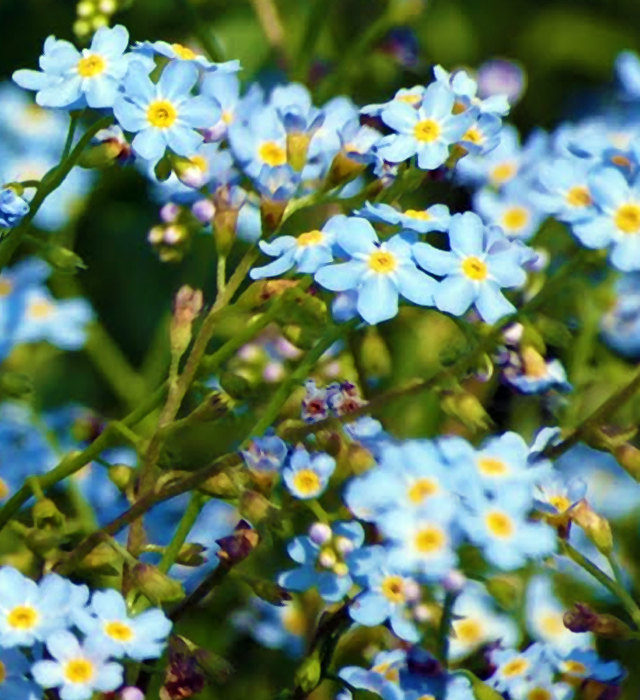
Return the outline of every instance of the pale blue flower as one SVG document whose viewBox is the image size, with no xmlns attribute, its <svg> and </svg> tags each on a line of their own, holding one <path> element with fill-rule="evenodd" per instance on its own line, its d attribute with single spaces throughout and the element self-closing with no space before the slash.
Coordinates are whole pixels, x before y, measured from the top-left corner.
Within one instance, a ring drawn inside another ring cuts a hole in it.
<svg viewBox="0 0 640 700">
<path fill-rule="evenodd" d="M 75 611 L 74 622 L 81 631 L 108 656 L 116 658 L 128 657 L 140 661 L 161 656 L 173 624 L 160 609 L 146 610 L 135 616 L 129 614 L 124 597 L 116 590 L 105 590 L 92 593 L 90 607 Z"/>
<path fill-rule="evenodd" d="M 426 306 L 432 305 L 437 284 L 431 277 L 418 269 L 411 256 L 411 247 L 401 236 L 397 235 L 381 243 L 369 221 L 355 217 L 348 217 L 336 235 L 336 243 L 351 258 L 348 262 L 322 267 L 315 275 L 316 282 L 328 289 L 339 292 L 355 289 L 358 293 L 357 310 L 367 323 L 374 324 L 393 318 L 397 314 L 399 297 L 403 296 L 414 303 Z"/>
<path fill-rule="evenodd" d="M 607 345 L 617 352 L 625 357 L 636 358 L 640 356 L 640 273 L 627 273 L 617 280 L 615 286 L 616 299 L 613 307 L 606 311 L 601 320 L 601 330 L 602 336 Z"/>
<path fill-rule="evenodd" d="M 417 110 L 408 104 L 397 101 L 392 102 L 382 113 L 382 120 L 397 133 L 383 138 L 377 145 L 377 150 L 382 158 L 393 163 L 403 162 L 416 154 L 418 167 L 424 170 L 433 170 L 444 164 L 449 154 L 449 146 L 459 141 L 475 121 L 478 115 L 477 108 L 472 108 L 459 115 L 452 115 L 455 97 L 449 89 L 438 83 L 433 83 L 427 89 L 421 104 Z"/>
<path fill-rule="evenodd" d="M 476 155 L 485 155 L 493 150 L 499 145 L 502 128 L 502 124 L 501 119 L 492 114 L 482 113 L 478 118 L 470 127 L 461 138 L 460 143 L 468 153 Z"/>
<path fill-rule="evenodd" d="M 364 207 L 354 213 L 359 216 L 375 223 L 381 223 L 401 226 L 406 229 L 422 234 L 434 231 L 447 231 L 451 217 L 448 206 L 441 204 L 435 204 L 423 210 L 408 209 L 404 211 L 400 211 L 385 203 L 375 203 L 365 202 Z"/>
<path fill-rule="evenodd" d="M 499 226 L 509 239 L 527 241 L 532 238 L 539 228 L 547 213 L 540 209 L 535 193 L 531 193 L 531 185 L 527 181 L 516 178 L 498 192 L 488 188 L 481 189 L 474 197 L 474 208 L 487 225 Z"/>
<path fill-rule="evenodd" d="M 204 137 L 195 130 L 207 127 L 216 122 L 220 115 L 219 108 L 214 102 L 201 95 L 194 97 L 190 93 L 198 78 L 198 71 L 193 63 L 185 61 L 173 61 L 165 67 L 157 83 L 153 83 L 142 66 L 133 63 L 123 83 L 125 93 L 114 103 L 114 114 L 123 129 L 137 134 L 132 143 L 133 150 L 141 157 L 151 161 L 160 160 L 167 147 L 178 155 L 188 157 L 193 156 Z"/>
<path fill-rule="evenodd" d="M 481 100 L 477 95 L 478 83 L 465 70 L 458 70 L 452 73 L 447 72 L 442 66 L 436 65 L 434 69 L 434 74 L 437 81 L 448 88 L 454 94 L 459 105 L 467 109 L 472 106 L 478 107 L 482 114 L 502 116 L 506 116 L 511 108 L 506 94 L 493 95 Z"/>
<path fill-rule="evenodd" d="M 449 232 L 451 251 L 444 251 L 422 242 L 413 245 L 413 255 L 420 266 L 431 273 L 445 277 L 434 292 L 435 304 L 442 311 L 458 316 L 465 314 L 473 303 L 484 322 L 494 323 L 504 316 L 515 311 L 515 307 L 501 293 L 501 288 L 521 287 L 526 280 L 526 274 L 522 266 L 519 247 L 509 245 L 499 228 L 485 228 L 479 216 L 471 212 L 452 216 Z"/>
<path fill-rule="evenodd" d="M 409 104 L 417 109 L 422 102 L 426 88 L 420 84 L 411 88 L 402 88 L 398 90 L 391 101 L 379 104 L 372 104 L 361 108 L 360 113 L 368 116 L 379 117 L 384 111 L 388 107 L 396 101 L 402 103 Z"/>
<path fill-rule="evenodd" d="M 640 100 L 640 59 L 637 54 L 631 51 L 623 51 L 617 57 L 615 63 L 615 68 L 617 77 L 621 84 L 624 92 L 624 96 L 631 100 Z"/>
<path fill-rule="evenodd" d="M 274 107 L 260 105 L 250 112 L 246 121 L 236 119 L 228 126 L 228 138 L 232 152 L 247 175 L 252 178 L 257 178 L 264 165 L 275 167 L 285 165 L 287 161 L 287 153 L 286 132 L 282 122 Z"/>
<path fill-rule="evenodd" d="M 220 118 L 205 129 L 205 137 L 207 141 L 215 141 L 220 140 L 226 136 L 229 126 L 237 119 L 240 106 L 240 84 L 237 74 L 220 71 L 206 74 L 201 86 L 201 94 L 215 101 L 220 107 Z"/>
<path fill-rule="evenodd" d="M 542 644 L 534 643 L 522 652 L 513 648 L 502 648 L 491 651 L 490 656 L 491 663 L 496 669 L 492 676 L 487 681 L 491 686 L 502 692 L 510 692 L 519 688 L 529 680 L 548 676 L 551 663 L 548 652 Z"/>
<path fill-rule="evenodd" d="M 556 660 L 556 669 L 564 675 L 572 678 L 589 679 L 609 684 L 613 683 L 618 684 L 626 675 L 624 668 L 616 661 L 605 661 L 601 659 L 596 651 L 592 649 L 582 649 L 578 648 Z"/>
<path fill-rule="evenodd" d="M 283 465 L 287 456 L 288 450 L 287 444 L 275 434 L 268 434 L 262 437 L 257 437 L 253 438 L 246 449 L 240 451 L 248 468 L 260 472 L 278 472 Z"/>
<path fill-rule="evenodd" d="M 561 221 L 571 223 L 591 219 L 596 215 L 597 211 L 594 206 L 588 182 L 588 176 L 593 164 L 587 159 L 574 158 L 559 158 L 543 163 L 540 167 L 538 174 L 540 184 L 545 190 L 545 196 L 539 197 L 537 201 L 541 207 Z"/>
<path fill-rule="evenodd" d="M 288 463 L 283 470 L 282 475 L 288 489 L 296 498 L 303 499 L 316 498 L 323 493 L 335 468 L 336 462 L 332 457 L 324 453 L 310 453 L 302 447 L 297 447 L 291 456 Z"/>
<path fill-rule="evenodd" d="M 69 109 L 77 109 L 87 105 L 93 108 L 103 108 L 112 107 L 118 95 L 119 87 L 129 68 L 134 54 L 125 55 L 129 39 L 128 31 L 121 24 L 112 28 L 100 27 L 93 36 L 90 48 L 79 51 L 69 42 L 58 40 L 51 36 L 45 41 L 44 54 L 40 59 L 41 71 L 19 70 L 13 74 L 14 81 L 23 88 L 37 91 L 36 101 L 39 106 Z"/>
<path fill-rule="evenodd" d="M 177 43 L 169 43 L 165 41 L 159 40 L 154 42 L 149 42 L 139 43 L 135 48 L 144 52 L 149 50 L 171 60 L 176 60 L 192 62 L 200 68 L 207 72 L 226 74 L 233 74 L 238 72 L 241 68 L 239 60 L 233 60 L 220 63 L 213 62 L 201 54 L 197 53 L 190 48 Z"/>
<path fill-rule="evenodd" d="M 53 660 L 37 661 L 32 668 L 32 674 L 37 683 L 45 688 L 57 688 L 61 700 L 89 700 L 95 691 L 112 692 L 122 685 L 124 669 L 120 664 L 108 661 L 109 652 L 89 640 L 82 645 L 72 633 L 63 629 L 48 637 L 46 647 Z"/>
<path fill-rule="evenodd" d="M 12 228 L 18 225 L 29 211 L 29 205 L 13 188 L 5 187 L 0 190 L 0 228 Z"/>
</svg>

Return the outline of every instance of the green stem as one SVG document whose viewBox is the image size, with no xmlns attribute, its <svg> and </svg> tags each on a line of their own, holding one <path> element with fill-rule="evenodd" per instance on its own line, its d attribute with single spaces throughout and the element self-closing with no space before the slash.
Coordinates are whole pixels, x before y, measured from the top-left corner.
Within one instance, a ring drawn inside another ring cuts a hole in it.
<svg viewBox="0 0 640 700">
<path fill-rule="evenodd" d="M 46 198 L 61 185 L 66 177 L 79 160 L 82 153 L 89 144 L 97 132 L 109 126 L 113 121 L 113 117 L 106 117 L 97 121 L 89 128 L 66 158 L 59 165 L 44 176 L 30 205 L 30 210 L 19 225 L 0 241 L 0 270 L 8 264 L 27 232 L 30 225 Z"/>
<path fill-rule="evenodd" d="M 217 265 L 217 289 L 219 294 L 223 292 L 226 286 L 226 264 L 227 260 L 226 255 L 218 254 Z"/>
<path fill-rule="evenodd" d="M 618 598 L 629 614 L 637 628 L 640 629 L 640 609 L 629 593 L 617 582 L 612 579 L 596 565 L 567 542 L 562 542 L 561 546 L 564 553 L 577 564 L 597 580 L 611 592 L 614 596 Z"/>
<path fill-rule="evenodd" d="M 107 544 L 131 566 L 136 566 L 138 562 L 128 551 L 113 538 L 107 535 L 103 536 L 103 541 Z"/>
<path fill-rule="evenodd" d="M 178 555 L 208 498 L 202 494 L 194 492 L 169 545 L 166 548 L 158 567 L 161 572 L 167 573 L 176 561 Z"/>
<path fill-rule="evenodd" d="M 613 572 L 615 581 L 622 587 L 624 588 L 624 581 L 622 571 L 613 552 L 606 556 L 609 563 Z"/>
<path fill-rule="evenodd" d="M 313 347 L 298 366 L 282 383 L 265 409 L 261 417 L 253 427 L 243 445 L 245 448 L 250 438 L 263 435 L 267 428 L 273 424 L 291 393 L 294 387 L 307 379 L 311 371 L 322 356 L 342 335 L 348 331 L 353 322 L 332 327 Z"/>
<path fill-rule="evenodd" d="M 311 511 L 320 523 L 328 524 L 331 519 L 317 499 L 304 500 L 304 502 Z"/>
<path fill-rule="evenodd" d="M 61 162 L 65 161 L 70 152 L 77 127 L 82 111 L 71 112 L 69 127 L 65 143 L 61 157 Z"/>
</svg>

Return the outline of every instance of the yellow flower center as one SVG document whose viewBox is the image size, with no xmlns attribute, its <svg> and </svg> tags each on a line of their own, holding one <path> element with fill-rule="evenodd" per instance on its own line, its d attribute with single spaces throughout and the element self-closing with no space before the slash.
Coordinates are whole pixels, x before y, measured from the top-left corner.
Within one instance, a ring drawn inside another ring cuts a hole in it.
<svg viewBox="0 0 640 700">
<path fill-rule="evenodd" d="M 614 222 L 617 228 L 626 234 L 636 234 L 640 229 L 640 206 L 636 204 L 624 204 L 619 207 L 614 216 Z"/>
<path fill-rule="evenodd" d="M 477 145 L 483 142 L 484 138 L 481 132 L 475 127 L 471 127 L 463 136 L 461 140 L 469 142 Z"/>
<path fill-rule="evenodd" d="M 527 695 L 527 700 L 552 700 L 553 696 L 547 689 L 543 688 L 533 688 Z"/>
<path fill-rule="evenodd" d="M 512 536 L 514 531 L 514 526 L 510 517 L 504 513 L 495 511 L 490 513 L 486 516 L 486 523 L 489 530 L 494 536 L 502 538 L 508 538 Z"/>
<path fill-rule="evenodd" d="M 222 112 L 221 118 L 224 123 L 228 126 L 229 125 L 233 122 L 234 118 L 234 113 L 228 110 L 226 110 Z"/>
<path fill-rule="evenodd" d="M 422 95 L 415 93 L 408 93 L 410 94 L 397 95 L 394 100 L 401 102 L 414 106 L 420 103 L 422 99 Z"/>
<path fill-rule="evenodd" d="M 382 583 L 381 590 L 384 596 L 392 603 L 400 603 L 405 600 L 403 579 L 399 576 L 395 575 L 391 575 L 386 577 Z"/>
<path fill-rule="evenodd" d="M 423 695 L 419 697 L 418 700 L 435 700 L 435 697 L 432 695 Z"/>
<path fill-rule="evenodd" d="M 462 263 L 462 271 L 467 277 L 475 281 L 483 281 L 488 275 L 488 269 L 486 264 L 476 256 L 468 256 Z"/>
<path fill-rule="evenodd" d="M 572 187 L 567 193 L 566 198 L 568 204 L 574 207 L 579 208 L 590 206 L 593 200 L 587 187 L 585 186 L 580 185 Z"/>
<path fill-rule="evenodd" d="M 428 118 L 429 119 L 422 120 L 417 123 L 414 128 L 414 135 L 417 141 L 428 143 L 434 141 L 439 137 L 441 130 L 439 125 L 435 120 Z"/>
<path fill-rule="evenodd" d="M 4 480 L 0 479 L 0 499 L 4 500 L 4 499 L 8 497 L 10 493 L 10 490 L 8 486 Z"/>
<path fill-rule="evenodd" d="M 171 102 L 167 100 L 158 100 L 150 104 L 147 111 L 147 119 L 150 124 L 156 128 L 165 129 L 171 127 L 178 117 L 177 111 Z"/>
<path fill-rule="evenodd" d="M 370 269 L 378 273 L 387 274 L 393 272 L 397 266 L 397 262 L 395 257 L 392 253 L 385 251 L 376 251 L 370 255 L 368 262 Z"/>
<path fill-rule="evenodd" d="M 391 682 L 398 682 L 399 678 L 399 673 L 397 669 L 393 668 L 392 668 L 388 670 L 384 673 L 384 675 L 385 679 L 390 681 Z"/>
<path fill-rule="evenodd" d="M 39 619 L 38 612 L 33 608 L 29 606 L 18 606 L 9 612 L 7 618 L 7 622 L 10 627 L 20 630 L 27 630 L 35 627 Z"/>
<path fill-rule="evenodd" d="M 106 635 L 119 642 L 129 642 L 134 636 L 132 629 L 127 625 L 119 621 L 113 621 L 105 624 L 104 630 L 105 630 Z"/>
<path fill-rule="evenodd" d="M 415 539 L 415 548 L 421 553 L 426 554 L 430 554 L 442 549 L 446 541 L 443 531 L 434 527 L 426 527 L 417 532 Z"/>
<path fill-rule="evenodd" d="M 337 562 L 333 567 L 333 571 L 337 576 L 342 577 L 347 575 L 349 571 L 347 564 L 343 562 Z"/>
<path fill-rule="evenodd" d="M 288 607 L 282 614 L 282 622 L 283 626 L 287 631 L 296 636 L 302 636 L 306 630 L 306 618 L 302 612 L 296 608 L 292 607 Z"/>
<path fill-rule="evenodd" d="M 0 279 L 0 297 L 6 296 L 10 294 L 13 288 L 11 283 L 7 280 Z"/>
<path fill-rule="evenodd" d="M 538 379 L 548 376 L 548 369 L 545 359 L 533 347 L 525 347 L 521 354 L 524 367 L 524 372 L 527 377 Z"/>
<path fill-rule="evenodd" d="M 499 164 L 494 167 L 490 174 L 491 181 L 495 184 L 502 184 L 513 178 L 516 174 L 518 169 L 516 164 L 512 162 L 505 162 Z"/>
<path fill-rule="evenodd" d="M 67 662 L 64 668 L 64 676 L 67 681 L 78 684 L 86 684 L 94 677 L 94 666 L 89 660 L 81 658 L 79 659 L 73 659 Z"/>
<path fill-rule="evenodd" d="M 507 210 L 503 215 L 502 219 L 504 228 L 510 231 L 518 231 L 525 227 L 529 220 L 529 213 L 526 208 L 517 206 Z"/>
<path fill-rule="evenodd" d="M 184 60 L 192 60 L 198 57 L 198 54 L 197 54 L 189 48 L 177 43 L 175 43 L 170 46 L 178 57 Z"/>
<path fill-rule="evenodd" d="M 549 503 L 556 508 L 559 512 L 563 513 L 567 511 L 571 505 L 571 501 L 565 496 L 560 495 L 556 495 L 549 498 Z"/>
<path fill-rule="evenodd" d="M 511 677 L 521 675 L 527 670 L 529 666 L 529 662 L 526 660 L 521 658 L 517 658 L 510 661 L 503 667 L 502 672 L 504 676 Z"/>
<path fill-rule="evenodd" d="M 321 487 L 320 477 L 311 469 L 301 469 L 293 476 L 293 483 L 296 490 L 301 494 L 305 496 L 310 496 L 318 492 Z"/>
<path fill-rule="evenodd" d="M 52 313 L 55 307 L 50 302 L 46 301 L 39 301 L 33 303 L 29 306 L 28 313 L 31 317 L 38 319 L 43 319 L 49 317 Z"/>
<path fill-rule="evenodd" d="M 399 674 L 397 669 L 391 667 L 390 663 L 383 663 L 373 666 L 371 671 L 384 676 L 388 680 L 394 682 L 399 681 Z"/>
<path fill-rule="evenodd" d="M 426 221 L 432 218 L 430 214 L 426 211 L 420 210 L 409 209 L 404 212 L 405 216 L 416 219 Z"/>
<path fill-rule="evenodd" d="M 458 622 L 453 622 L 453 628 L 456 638 L 467 644 L 474 644 L 480 642 L 483 638 L 484 635 L 482 626 L 478 620 L 468 618 Z"/>
<path fill-rule="evenodd" d="M 478 467 L 479 471 L 488 476 L 502 476 L 510 472 L 507 466 L 503 461 L 493 458 L 480 458 L 478 461 Z"/>
<path fill-rule="evenodd" d="M 562 665 L 562 670 L 568 673 L 580 675 L 586 674 L 587 670 L 586 665 L 576 661 L 571 660 L 565 661 Z"/>
<path fill-rule="evenodd" d="M 411 502 L 417 505 L 422 504 L 426 498 L 438 492 L 438 486 L 436 482 L 428 478 L 419 479 L 411 485 L 408 491 L 408 497 Z"/>
<path fill-rule="evenodd" d="M 615 155 L 611 157 L 611 162 L 617 166 L 626 168 L 630 167 L 631 163 L 629 159 L 625 156 L 621 155 Z"/>
<path fill-rule="evenodd" d="M 202 173 L 206 173 L 208 170 L 208 164 L 206 158 L 200 155 L 194 155 L 189 159 L 192 164 L 199 169 Z"/>
<path fill-rule="evenodd" d="M 100 56 L 96 54 L 92 54 L 79 59 L 77 66 L 78 74 L 84 78 L 90 78 L 100 74 L 106 69 L 106 61 Z"/>
<path fill-rule="evenodd" d="M 260 159 L 270 166 L 273 167 L 284 165 L 287 159 L 286 150 L 276 143 L 272 141 L 267 141 L 261 145 L 258 152 Z"/>
<path fill-rule="evenodd" d="M 322 243 L 324 239 L 324 235 L 321 231 L 317 230 L 313 230 L 299 235 L 297 238 L 297 245 L 300 247 L 304 247 L 318 245 Z"/>
<path fill-rule="evenodd" d="M 562 614 L 548 614 L 541 619 L 541 626 L 544 632 L 548 635 L 554 637 L 562 635 L 566 629 L 563 622 Z"/>
<path fill-rule="evenodd" d="M 4 664 L 0 661 L 0 685 L 3 684 L 6 679 L 7 675 L 6 668 Z"/>
</svg>

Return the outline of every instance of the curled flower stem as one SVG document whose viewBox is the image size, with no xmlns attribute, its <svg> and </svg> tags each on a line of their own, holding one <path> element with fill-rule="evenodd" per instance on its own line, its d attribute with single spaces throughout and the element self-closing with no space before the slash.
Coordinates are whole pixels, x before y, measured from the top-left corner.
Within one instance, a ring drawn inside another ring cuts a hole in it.
<svg viewBox="0 0 640 700">
<path fill-rule="evenodd" d="M 594 563 L 582 554 L 567 542 L 562 542 L 561 546 L 563 553 L 597 580 L 611 592 L 614 596 L 618 598 L 631 617 L 637 629 L 640 629 L 640 608 L 628 592 L 616 581 L 612 579 Z"/>
<path fill-rule="evenodd" d="M 79 160 L 82 153 L 97 133 L 101 130 L 108 127 L 113 121 L 113 117 L 105 117 L 95 122 L 83 135 L 73 149 L 61 163 L 46 174 L 41 181 L 30 205 L 30 209 L 20 224 L 0 241 L 0 270 L 8 264 L 27 232 L 29 226 L 47 197 L 60 186 L 66 177 Z"/>
</svg>

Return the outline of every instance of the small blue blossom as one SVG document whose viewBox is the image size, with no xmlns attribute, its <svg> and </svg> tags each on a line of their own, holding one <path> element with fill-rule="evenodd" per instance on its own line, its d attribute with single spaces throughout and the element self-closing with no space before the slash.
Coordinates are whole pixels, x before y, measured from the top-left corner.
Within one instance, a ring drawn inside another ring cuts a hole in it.
<svg viewBox="0 0 640 700">
<path fill-rule="evenodd" d="M 240 70 L 240 61 L 234 60 L 221 63 L 216 63 L 211 61 L 201 54 L 197 53 L 190 48 L 177 43 L 171 44 L 165 41 L 160 40 L 153 42 L 145 42 L 136 46 L 136 50 L 144 52 L 151 51 L 171 60 L 187 61 L 192 62 L 204 71 L 225 74 L 234 74 Z"/>
<path fill-rule="evenodd" d="M 493 150 L 499 145 L 502 128 L 502 123 L 500 119 L 492 114 L 482 113 L 477 120 L 463 135 L 460 140 L 460 143 L 468 153 L 476 155 L 485 155 Z"/>
<path fill-rule="evenodd" d="M 367 116 L 378 117 L 384 112 L 387 107 L 397 102 L 411 105 L 417 109 L 421 105 L 425 91 L 425 86 L 418 85 L 411 88 L 402 88 L 398 90 L 391 101 L 380 104 L 373 104 L 361 108 L 360 113 Z"/>
<path fill-rule="evenodd" d="M 553 515 L 564 515 L 570 512 L 578 502 L 586 496 L 587 490 L 587 483 L 579 477 L 571 478 L 557 472 L 552 472 L 536 482 L 536 491 L 534 495 L 534 504 L 539 511 Z"/>
<path fill-rule="evenodd" d="M 433 205 L 424 210 L 409 209 L 402 212 L 387 204 L 365 202 L 365 206 L 354 214 L 373 222 L 401 226 L 406 229 L 422 234 L 434 231 L 446 231 L 449 225 L 450 217 L 449 209 L 446 205 L 440 204 Z"/>
<path fill-rule="evenodd" d="M 18 225 L 29 211 L 29 205 L 12 187 L 5 187 L 0 190 L 0 228 L 12 228 Z"/>
<path fill-rule="evenodd" d="M 448 88 L 455 95 L 457 103 L 462 107 L 466 109 L 472 106 L 477 106 L 482 114 L 506 116 L 511 108 L 506 95 L 493 95 L 485 99 L 480 99 L 477 95 L 478 83 L 462 69 L 450 74 L 439 65 L 434 67 L 434 74 L 438 82 Z"/>
<path fill-rule="evenodd" d="M 15 649 L 0 649 L 0 693 L 3 700 L 42 700 L 42 690 L 26 677 L 30 670 L 30 663 L 22 653 Z"/>
<path fill-rule="evenodd" d="M 245 450 L 241 450 L 242 455 L 248 468 L 255 471 L 272 473 L 279 471 L 283 465 L 287 456 L 288 450 L 287 444 L 275 434 L 270 435 L 268 434 L 262 437 L 257 437 L 252 439 L 249 445 Z"/>
<path fill-rule="evenodd" d="M 578 648 L 560 658 L 556 659 L 556 669 L 566 677 L 595 680 L 604 683 L 619 683 L 627 673 L 617 661 L 605 661 L 601 659 L 596 651 L 592 649 L 582 649 Z"/>
<path fill-rule="evenodd" d="M 274 108 L 262 106 L 250 112 L 246 121 L 236 119 L 228 126 L 228 137 L 231 149 L 235 157 L 249 177 L 254 178 L 258 177 L 264 165 L 275 167 L 285 165 L 287 161 L 287 155 L 286 132 L 282 121 Z"/>
<path fill-rule="evenodd" d="M 43 72 L 30 70 L 17 70 L 12 77 L 16 83 L 24 88 L 37 91 L 36 101 L 39 106 L 67 109 L 77 109 L 87 105 L 93 108 L 103 108 L 112 107 L 118 95 L 119 87 L 129 68 L 133 54 L 125 55 L 128 46 L 129 36 L 125 27 L 118 25 L 112 28 L 100 27 L 94 35 L 90 47 L 79 52 L 71 43 L 50 37 L 45 41 L 44 54 L 40 59 L 40 66 Z"/>
<path fill-rule="evenodd" d="M 255 188 L 263 198 L 271 201 L 285 203 L 294 197 L 300 185 L 300 175 L 293 170 L 287 163 L 285 165 L 273 167 L 264 165 L 254 183 Z"/>
<path fill-rule="evenodd" d="M 526 274 L 522 266 L 518 248 L 505 245 L 506 239 L 499 229 L 485 227 L 479 217 L 471 212 L 452 216 L 449 232 L 451 252 L 443 251 L 421 241 L 413 245 L 413 253 L 418 264 L 427 271 L 444 277 L 434 293 L 436 306 L 442 311 L 458 316 L 464 315 L 473 303 L 484 322 L 494 323 L 504 316 L 515 311 L 515 307 L 503 295 L 499 289 L 522 286 L 526 280 Z"/>
<path fill-rule="evenodd" d="M 142 158 L 155 162 L 163 156 L 167 147 L 178 155 L 188 157 L 193 155 L 204 139 L 195 129 L 208 127 L 219 119 L 219 108 L 214 102 L 201 95 L 194 97 L 190 93 L 198 78 L 198 71 L 191 62 L 177 61 L 168 64 L 164 69 L 157 84 L 153 83 L 142 66 L 134 63 L 123 82 L 124 94 L 117 99 L 114 105 L 114 114 L 123 129 L 136 134 L 132 144 L 134 151 Z"/>
<path fill-rule="evenodd" d="M 290 557 L 301 566 L 296 569 L 282 573 L 278 578 L 278 583 L 287 590 L 302 591 L 315 587 L 326 602 L 337 602 L 342 600 L 352 587 L 353 581 L 349 573 L 350 567 L 349 562 L 351 553 L 363 545 L 364 531 L 359 523 L 352 521 L 335 522 L 331 527 L 312 528 L 308 537 L 296 537 L 289 544 L 287 548 Z"/>
<path fill-rule="evenodd" d="M 572 686 L 567 683 L 557 682 L 553 682 L 553 674 L 549 672 L 546 675 L 540 674 L 534 679 L 526 680 L 515 688 L 511 689 L 510 696 L 515 700 L 527 700 L 530 698 L 543 697 L 552 700 L 567 700 L 572 697 L 574 690 Z"/>
<path fill-rule="evenodd" d="M 417 304 L 428 306 L 432 304 L 437 285 L 431 277 L 418 269 L 411 258 L 411 247 L 399 234 L 381 243 L 369 221 L 355 217 L 349 217 L 337 233 L 336 243 L 351 259 L 347 262 L 323 267 L 315 274 L 315 280 L 324 287 L 333 291 L 346 291 L 355 288 L 358 292 L 357 310 L 367 323 L 376 324 L 394 317 L 398 312 L 398 299 L 402 296 Z"/>
<path fill-rule="evenodd" d="M 640 59 L 637 54 L 631 51 L 623 51 L 617 57 L 615 63 L 615 69 L 617 77 L 623 89 L 624 95 L 627 99 L 635 101 L 640 100 Z"/>
<path fill-rule="evenodd" d="M 336 237 L 340 230 L 349 225 L 349 218 L 342 215 L 336 215 L 328 220 L 321 230 L 315 230 L 303 233 L 296 237 L 290 236 L 281 236 L 270 242 L 260 241 L 259 246 L 262 252 L 278 259 L 265 266 L 251 269 L 250 275 L 252 279 L 279 276 L 296 266 L 296 271 L 302 273 L 313 273 L 333 260 Z"/>
<path fill-rule="evenodd" d="M 37 661 L 32 668 L 32 674 L 37 683 L 45 688 L 58 688 L 61 700 L 89 700 L 95 691 L 106 692 L 114 691 L 122 685 L 124 668 L 119 664 L 108 660 L 109 652 L 88 640 L 83 646 L 72 633 L 62 629 L 48 637 L 46 643 L 47 650 L 54 660 Z"/>
<path fill-rule="evenodd" d="M 531 185 L 525 180 L 515 179 L 498 193 L 489 188 L 482 189 L 474 197 L 474 208 L 487 225 L 499 226 L 508 238 L 526 241 L 532 238 L 539 228 L 545 217 L 545 213 L 540 208 L 535 195 L 531 193 Z"/>
<path fill-rule="evenodd" d="M 543 644 L 534 643 L 522 652 L 512 648 L 493 650 L 490 655 L 491 664 L 497 668 L 487 682 L 501 692 L 517 692 L 520 687 L 532 679 L 548 676 L 550 668 L 550 660 Z"/>
<path fill-rule="evenodd" d="M 418 167 L 424 170 L 433 170 L 444 164 L 449 154 L 449 146 L 459 141 L 475 121 L 478 115 L 477 109 L 473 108 L 457 115 L 452 114 L 455 98 L 449 89 L 438 83 L 434 83 L 427 88 L 421 104 L 417 110 L 406 103 L 394 101 L 382 113 L 382 120 L 397 133 L 383 138 L 377 146 L 378 151 L 383 159 L 395 163 L 403 162 L 416 154 Z"/>
<path fill-rule="evenodd" d="M 616 299 L 614 304 L 603 316 L 601 320 L 601 333 L 606 344 L 616 352 L 625 357 L 636 358 L 640 356 L 640 273 L 627 273 L 617 280 L 615 286 Z"/>
<path fill-rule="evenodd" d="M 545 191 L 545 195 L 538 198 L 538 202 L 542 208 L 559 220 L 568 223 L 592 219 L 596 213 L 588 183 L 588 178 L 592 163 L 586 159 L 570 158 L 561 158 L 544 163 L 540 167 L 538 177 L 541 185 Z"/>
<path fill-rule="evenodd" d="M 357 666 L 343 667 L 337 675 L 355 688 L 369 691 L 378 695 L 384 700 L 403 700 L 404 694 L 398 683 L 400 670 L 405 666 L 407 652 L 400 649 L 390 651 L 384 651 L 377 654 L 374 659 L 371 669 L 367 669 Z"/>
<path fill-rule="evenodd" d="M 75 611 L 74 620 L 80 630 L 107 655 L 116 658 L 128 657 L 138 661 L 160 657 L 165 646 L 172 624 L 160 609 L 147 610 L 135 616 L 130 616 L 124 599 L 120 593 L 114 590 L 105 590 L 92 593 L 90 607 Z"/>
<path fill-rule="evenodd" d="M 565 369 L 559 359 L 546 360 L 534 349 L 526 346 L 521 353 L 521 366 L 509 367 L 504 371 L 504 376 L 507 382 L 524 394 L 542 394 L 554 389 L 561 392 L 569 392 L 574 387 L 568 382 Z"/>
<path fill-rule="evenodd" d="M 240 83 L 238 77 L 235 73 L 219 72 L 213 72 L 206 75 L 201 86 L 201 94 L 216 102 L 220 108 L 220 115 L 218 119 L 205 129 L 205 141 L 216 141 L 221 140 L 226 136 L 228 128 L 235 120 L 240 106 Z"/>
<path fill-rule="evenodd" d="M 296 498 L 305 499 L 315 498 L 323 493 L 335 468 L 335 459 L 324 453 L 314 453 L 310 455 L 303 447 L 296 447 L 282 472 L 283 478 L 288 489 Z"/>
</svg>

